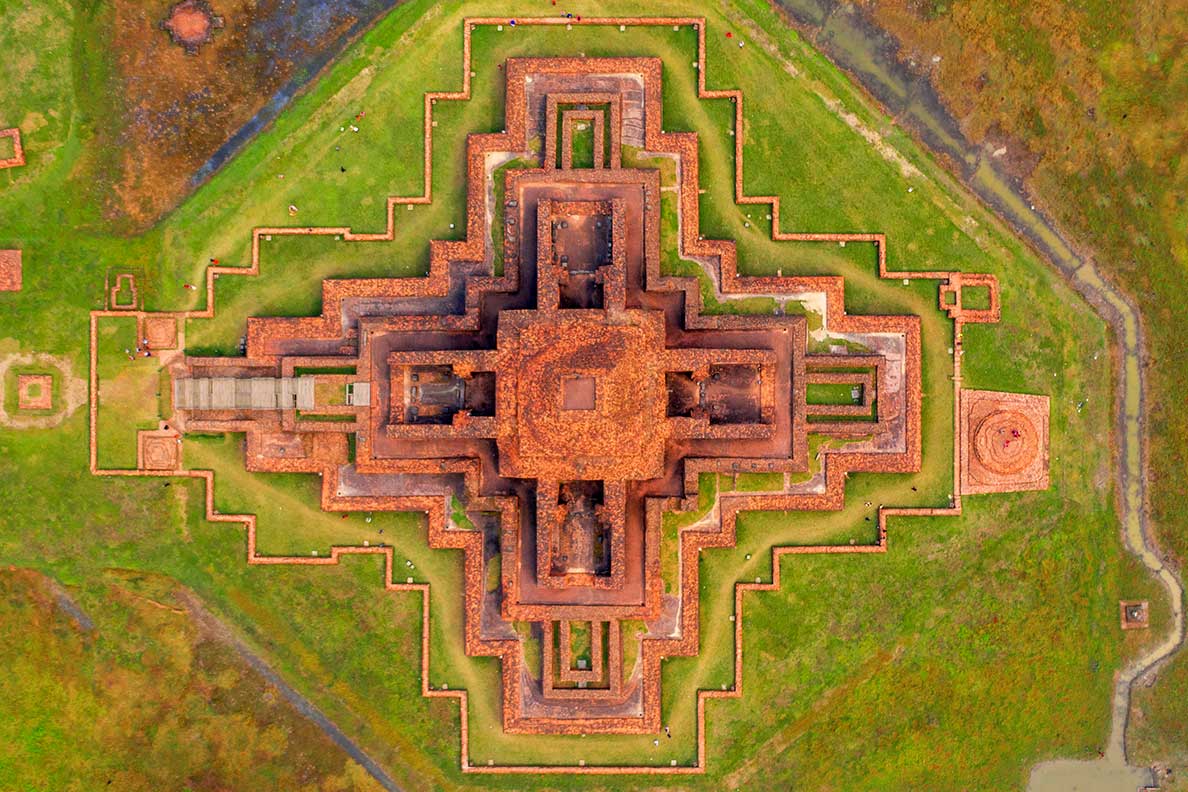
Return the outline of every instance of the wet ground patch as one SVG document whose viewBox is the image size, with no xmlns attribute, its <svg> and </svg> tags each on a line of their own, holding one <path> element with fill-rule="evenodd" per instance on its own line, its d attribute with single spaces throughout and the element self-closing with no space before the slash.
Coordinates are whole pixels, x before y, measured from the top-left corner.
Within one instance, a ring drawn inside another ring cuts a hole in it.
<svg viewBox="0 0 1188 792">
<path fill-rule="evenodd" d="M 96 193 L 106 218 L 130 232 L 147 228 L 176 205 L 278 115 L 287 104 L 337 53 L 384 12 L 397 4 L 395 0 L 187 0 L 183 2 L 116 0 L 108 22 L 116 48 L 112 54 L 109 90 L 121 99 L 122 113 L 95 121 L 105 139 L 105 167 L 95 169 L 101 182 Z"/>
</svg>

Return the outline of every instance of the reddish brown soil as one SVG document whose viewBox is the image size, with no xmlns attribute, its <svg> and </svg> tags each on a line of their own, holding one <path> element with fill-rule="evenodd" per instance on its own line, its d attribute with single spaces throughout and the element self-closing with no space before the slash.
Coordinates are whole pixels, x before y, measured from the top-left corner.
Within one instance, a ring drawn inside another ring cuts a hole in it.
<svg viewBox="0 0 1188 792">
<path fill-rule="evenodd" d="M 1037 430 L 1027 415 L 1015 410 L 1001 410 L 990 414 L 979 423 L 975 430 L 973 444 L 973 451 L 977 459 L 985 469 L 999 475 L 1007 476 L 1017 473 L 1035 461 L 1039 452 Z"/>
<path fill-rule="evenodd" d="M 122 111 L 103 119 L 101 159 L 90 162 L 86 176 L 107 220 L 130 232 L 144 230 L 182 201 L 198 182 L 194 176 L 231 136 L 251 120 L 282 87 L 319 52 L 339 41 L 356 20 L 344 11 L 336 13 L 319 38 L 306 40 L 282 22 L 294 9 L 278 0 L 248 0 L 238 7 L 217 8 L 214 17 L 196 4 L 184 3 L 171 10 L 172 3 L 117 0 L 114 4 L 113 36 L 120 43 L 114 54 L 116 72 L 109 90 L 120 97 Z M 190 43 L 192 37 L 205 33 L 206 40 Z"/>
<path fill-rule="evenodd" d="M 177 346 L 177 320 L 171 316 L 146 316 L 143 322 L 142 333 L 142 338 L 146 339 L 149 347 L 156 350 L 172 349 Z"/>
</svg>

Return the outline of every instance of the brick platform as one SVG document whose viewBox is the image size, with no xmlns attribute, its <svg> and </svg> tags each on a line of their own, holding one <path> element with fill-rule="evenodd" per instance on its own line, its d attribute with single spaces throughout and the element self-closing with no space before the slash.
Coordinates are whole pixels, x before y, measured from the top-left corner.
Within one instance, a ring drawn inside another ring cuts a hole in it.
<svg viewBox="0 0 1188 792">
<path fill-rule="evenodd" d="M 49 410 L 53 408 L 53 379 L 51 375 L 18 375 L 17 379 L 18 395 L 18 410 Z"/>
<path fill-rule="evenodd" d="M 1049 438 L 1048 434 L 1049 400 L 1046 396 L 962 389 L 961 395 L 960 451 L 963 461 L 960 492 L 967 494 L 1036 490 L 1046 490 L 1049 485 Z"/>
<path fill-rule="evenodd" d="M 181 449 L 180 436 L 176 431 L 160 429 L 158 430 L 142 430 L 138 432 L 138 468 L 142 470 L 159 471 L 173 471 L 181 468 Z"/>
<path fill-rule="evenodd" d="M 157 350 L 165 350 L 174 349 L 177 345 L 178 326 L 176 318 L 169 316 L 161 316 L 147 315 L 142 322 L 141 335 L 142 339 L 146 339 L 150 349 Z"/>
<path fill-rule="evenodd" d="M 1149 605 L 1147 601 L 1120 601 L 1120 625 L 1123 630 L 1144 629 L 1149 628 Z"/>
<path fill-rule="evenodd" d="M 0 251 L 0 291 L 21 291 L 23 277 L 22 270 L 22 251 L 18 249 L 5 249 Z"/>
</svg>

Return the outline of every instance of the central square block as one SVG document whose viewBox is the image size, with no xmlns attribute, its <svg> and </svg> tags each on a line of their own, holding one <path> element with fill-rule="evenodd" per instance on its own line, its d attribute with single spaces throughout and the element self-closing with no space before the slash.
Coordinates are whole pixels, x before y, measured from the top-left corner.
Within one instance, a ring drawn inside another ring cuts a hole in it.
<svg viewBox="0 0 1188 792">
<path fill-rule="evenodd" d="M 642 480 L 662 475 L 665 445 L 670 429 L 666 414 L 663 315 L 658 312 L 634 310 L 611 313 L 599 310 L 547 312 L 507 311 L 500 315 L 497 344 L 501 377 L 497 380 L 496 407 L 501 476 L 559 480 Z"/>
<path fill-rule="evenodd" d="M 592 410 L 596 409 L 597 381 L 594 377 L 578 376 L 573 376 L 562 379 L 562 410 Z"/>
</svg>

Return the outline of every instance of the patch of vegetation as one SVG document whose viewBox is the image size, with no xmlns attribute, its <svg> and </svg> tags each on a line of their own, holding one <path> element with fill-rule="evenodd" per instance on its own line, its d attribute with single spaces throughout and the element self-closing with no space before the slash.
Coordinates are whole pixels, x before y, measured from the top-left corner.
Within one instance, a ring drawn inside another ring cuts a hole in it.
<svg viewBox="0 0 1188 792">
<path fill-rule="evenodd" d="M 845 383 L 818 383 L 808 382 L 806 386 L 806 403 L 813 405 L 851 405 L 862 404 L 862 386 Z"/>
<path fill-rule="evenodd" d="M 963 308 L 974 310 L 989 310 L 991 306 L 990 292 L 988 286 L 963 286 L 961 289 L 961 300 Z"/>
<path fill-rule="evenodd" d="M 135 468 L 137 464 L 137 430 L 156 429 L 163 416 L 161 410 L 164 382 L 159 357 L 146 357 L 137 351 L 141 342 L 137 335 L 137 322 L 133 316 L 100 319 L 97 332 L 99 385 L 98 407 L 98 463 L 103 468 Z"/>
<path fill-rule="evenodd" d="M 494 217 L 490 227 L 492 240 L 493 269 L 494 275 L 502 275 L 504 264 L 504 203 L 506 192 L 506 175 L 509 170 L 535 167 L 539 167 L 539 161 L 529 158 L 515 158 L 499 166 L 492 171 L 493 210 Z"/>
<path fill-rule="evenodd" d="M 0 574 L 0 629 L 23 640 L 0 642 L 0 659 L 6 671 L 0 680 L 7 715 L 0 720 L 0 764 L 7 787 L 14 789 L 71 788 L 84 778 L 103 788 L 158 789 L 208 785 L 245 790 L 293 789 L 312 783 L 323 789 L 379 790 L 379 785 L 310 720 L 298 712 L 245 662 L 215 628 L 194 618 L 187 593 L 167 577 L 109 570 L 68 591 L 35 571 L 9 568 Z"/>
<path fill-rule="evenodd" d="M 783 473 L 759 472 L 745 472 L 736 474 L 734 484 L 734 490 L 741 492 L 774 491 L 782 490 L 784 486 L 784 477 Z"/>
</svg>

